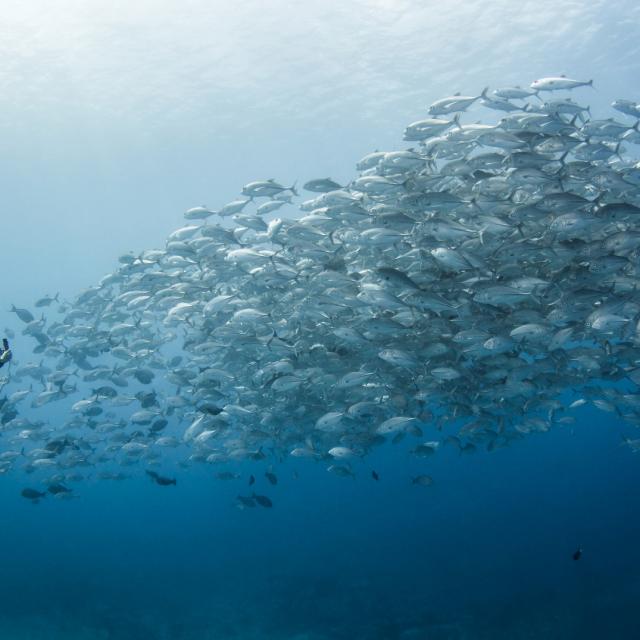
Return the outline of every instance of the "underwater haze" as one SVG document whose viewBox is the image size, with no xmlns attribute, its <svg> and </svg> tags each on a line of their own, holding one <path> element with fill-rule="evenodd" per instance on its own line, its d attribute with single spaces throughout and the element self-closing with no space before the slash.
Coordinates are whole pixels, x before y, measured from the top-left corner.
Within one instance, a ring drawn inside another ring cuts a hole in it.
<svg viewBox="0 0 640 640">
<path fill-rule="evenodd" d="M 13 359 L 0 369 L 1 640 L 440 640 L 637 638 L 640 589 L 640 329 L 640 163 L 640 7 L 632 1 L 347 0 L 343 2 L 101 2 L 5 2 L 0 26 L 0 106 L 3 299 L 0 329 L 9 338 Z"/>
</svg>

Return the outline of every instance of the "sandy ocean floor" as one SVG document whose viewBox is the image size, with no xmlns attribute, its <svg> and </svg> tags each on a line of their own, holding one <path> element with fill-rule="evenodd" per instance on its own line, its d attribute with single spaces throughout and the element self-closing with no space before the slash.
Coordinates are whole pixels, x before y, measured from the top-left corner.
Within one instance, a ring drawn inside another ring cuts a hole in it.
<svg viewBox="0 0 640 640">
<path fill-rule="evenodd" d="M 159 610 L 122 612 L 103 607 L 102 611 L 92 610 L 76 616 L 64 611 L 50 611 L 42 615 L 0 617 L 0 639 L 5 640 L 351 640 L 530 640 L 561 640 L 602 638 L 626 640 L 633 637 L 635 597 L 621 601 L 609 593 L 590 603 L 591 607 L 583 608 L 576 602 L 547 601 L 543 599 L 506 603 L 493 609 L 462 614 L 458 619 L 416 613 L 403 619 L 378 615 L 360 619 L 329 619 L 315 621 L 316 629 L 302 629 L 303 621 L 297 619 L 293 610 L 291 620 L 270 616 L 260 607 L 231 610 L 224 605 L 217 610 L 215 605 L 170 620 Z M 318 603 L 319 607 L 329 606 L 326 600 Z M 92 625 L 87 613 L 97 618 Z"/>
</svg>

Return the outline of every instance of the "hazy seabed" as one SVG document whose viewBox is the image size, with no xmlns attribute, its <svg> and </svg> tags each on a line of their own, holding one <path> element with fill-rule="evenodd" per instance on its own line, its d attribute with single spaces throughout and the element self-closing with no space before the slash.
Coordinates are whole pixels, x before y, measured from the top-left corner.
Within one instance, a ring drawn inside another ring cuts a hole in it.
<svg viewBox="0 0 640 640">
<path fill-rule="evenodd" d="M 387 611 L 385 594 L 366 584 L 352 585 L 336 590 L 332 581 L 301 578 L 272 586 L 262 594 L 263 601 L 235 598 L 241 594 L 196 593 L 192 602 L 181 607 L 134 603 L 119 609 L 92 595 L 81 613 L 75 608 L 46 606 L 41 613 L 24 612 L 0 618 L 0 637 L 7 640 L 123 640 L 146 638 L 156 640 L 356 640 L 455 640 L 505 638 L 517 639 L 540 638 L 631 638 L 636 606 L 640 592 L 638 585 L 577 602 L 558 591 L 523 593 L 516 599 L 499 603 L 477 602 L 463 611 L 429 612 L 419 594 L 407 594 L 408 601 Z"/>
</svg>

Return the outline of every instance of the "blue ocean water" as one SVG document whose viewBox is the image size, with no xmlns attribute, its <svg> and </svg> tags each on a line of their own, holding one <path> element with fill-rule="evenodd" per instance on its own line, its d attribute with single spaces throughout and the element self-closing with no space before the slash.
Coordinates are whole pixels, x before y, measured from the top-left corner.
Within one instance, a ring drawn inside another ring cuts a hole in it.
<svg viewBox="0 0 640 640">
<path fill-rule="evenodd" d="M 0 639 L 227 640 L 634 638 L 640 635 L 637 606 L 640 595 L 640 460 L 621 440 L 634 432 L 615 415 L 582 407 L 574 425 L 530 436 L 507 447 L 463 456 L 448 446 L 426 461 L 409 456 L 407 443 L 387 444 L 354 465 L 356 479 L 333 477 L 323 464 L 292 459 L 226 465 L 241 479 L 217 481 L 212 468 L 164 463 L 162 471 L 177 478 L 177 486 L 159 487 L 133 468 L 127 481 L 98 481 L 92 476 L 76 485 L 77 499 L 33 504 L 19 496 L 26 477 L 19 472 L 0 477 L 1 519 Z M 520 83 L 556 73 L 594 79 L 597 90 L 580 96 L 602 111 L 615 96 L 638 100 L 638 8 L 634 2 L 442 2 L 328 2 L 319 7 L 253 1 L 235 9 L 208 2 L 79 3 L 65 0 L 57 4 L 8 2 L 2 27 L 5 64 L 0 76 L 3 98 L 0 109 L 4 305 L 31 306 L 44 292 L 70 298 L 114 268 L 118 254 L 161 245 L 189 206 L 226 203 L 250 179 L 275 177 L 287 184 L 317 176 L 349 180 L 356 160 L 375 148 L 400 148 L 402 127 L 425 114 L 425 106 L 442 95 Z M 234 497 L 246 493 L 249 473 L 274 502 L 274 508 L 237 510 Z M 19 334 L 14 344 L 16 359 L 27 360 L 31 344 Z M 410 477 L 425 472 L 434 478 L 432 487 L 413 486 Z M 15 317 L 3 307 L 1 326 L 20 330 Z M 45 414 L 51 425 L 67 417 L 55 404 Z M 263 474 L 272 463 L 279 482 L 271 487 Z M 571 557 L 579 546 L 584 553 L 578 562 Z"/>
<path fill-rule="evenodd" d="M 400 448 L 388 445 L 355 466 L 356 480 L 329 476 L 321 464 L 287 462 L 277 466 L 278 486 L 266 488 L 265 462 L 238 466 L 242 480 L 214 481 L 211 470 L 194 468 L 179 474 L 177 487 L 160 488 L 140 477 L 118 483 L 89 482 L 77 487 L 80 499 L 31 504 L 19 497 L 20 480 L 9 477 L 2 480 L 3 579 L 0 588 L 0 630 L 3 638 L 453 638 L 633 638 L 638 631 L 637 612 L 640 519 L 636 508 L 640 495 L 637 460 L 620 442 L 620 425 L 584 409 L 575 427 L 536 436 L 503 450 L 464 456 L 449 450 L 427 462 L 417 461 Z M 274 501 L 274 508 L 239 511 L 232 504 L 237 493 L 243 492 L 249 472 Z M 409 476 L 427 471 L 435 478 L 432 487 L 412 486 Z M 580 546 L 584 556 L 576 563 L 571 555 Z M 371 468 L 379 473 L 378 483 L 370 477 Z"/>
</svg>

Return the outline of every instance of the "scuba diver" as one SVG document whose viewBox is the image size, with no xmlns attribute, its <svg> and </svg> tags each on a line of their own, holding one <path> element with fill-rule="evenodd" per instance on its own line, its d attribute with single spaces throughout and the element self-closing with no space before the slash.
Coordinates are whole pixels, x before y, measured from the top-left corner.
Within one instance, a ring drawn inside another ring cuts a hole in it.
<svg viewBox="0 0 640 640">
<path fill-rule="evenodd" d="M 2 349 L 0 352 L 0 368 L 12 359 L 12 353 L 9 346 L 8 340 L 5 337 L 2 342 Z"/>
</svg>

